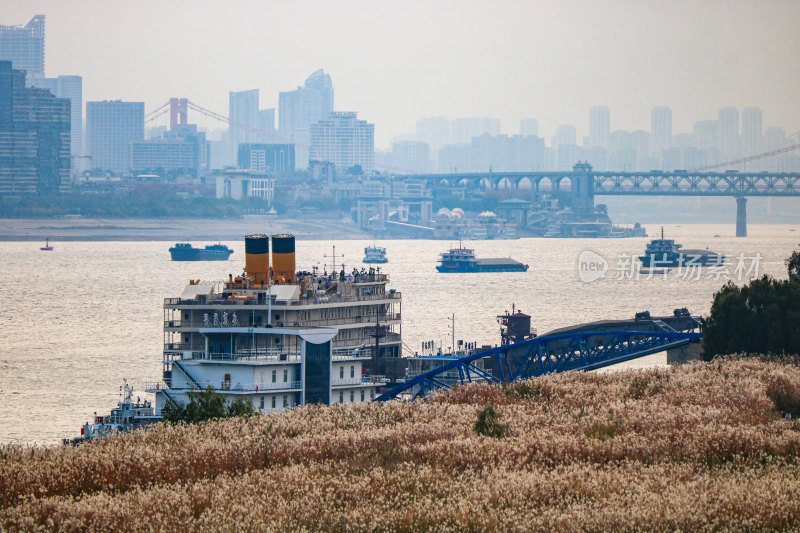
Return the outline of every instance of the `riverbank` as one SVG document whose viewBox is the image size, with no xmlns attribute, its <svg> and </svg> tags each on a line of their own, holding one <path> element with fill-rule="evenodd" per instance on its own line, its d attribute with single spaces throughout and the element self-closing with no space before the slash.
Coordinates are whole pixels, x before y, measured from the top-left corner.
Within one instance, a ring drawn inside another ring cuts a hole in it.
<svg viewBox="0 0 800 533">
<path fill-rule="evenodd" d="M 750 358 L 688 365 L 667 370 L 558 374 L 501 387 L 475 384 L 435 395 L 426 402 L 321 406 L 310 405 L 281 414 L 215 421 L 198 425 L 158 426 L 76 447 L 0 446 L 0 530 L 191 531 L 426 531 L 795 530 L 800 528 L 800 423 L 783 412 L 800 408 L 800 367 Z"/>
<path fill-rule="evenodd" d="M 43 241 L 47 239 L 54 241 L 218 241 L 241 240 L 243 235 L 251 233 L 293 233 L 300 239 L 369 239 L 371 235 L 358 229 L 350 218 L 290 218 L 265 215 L 249 215 L 238 219 L 196 219 L 184 218 L 162 219 L 112 219 L 90 218 L 0 219 L 0 241 Z"/>
</svg>

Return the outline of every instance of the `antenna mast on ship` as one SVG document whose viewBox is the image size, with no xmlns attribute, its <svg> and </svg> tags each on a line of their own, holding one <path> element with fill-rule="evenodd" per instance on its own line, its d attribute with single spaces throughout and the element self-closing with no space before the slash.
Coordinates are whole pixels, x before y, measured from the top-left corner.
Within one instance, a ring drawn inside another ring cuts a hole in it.
<svg viewBox="0 0 800 533">
<path fill-rule="evenodd" d="M 336 262 L 335 245 L 332 245 L 332 251 L 333 249 L 332 256 L 331 256 L 333 260 L 332 273 L 336 273 Z M 344 253 L 339 256 L 343 259 L 344 259 Z M 342 260 L 342 268 L 344 268 L 344 263 Z M 326 258 L 330 256 L 324 255 L 325 256 L 322 256 Z"/>
</svg>

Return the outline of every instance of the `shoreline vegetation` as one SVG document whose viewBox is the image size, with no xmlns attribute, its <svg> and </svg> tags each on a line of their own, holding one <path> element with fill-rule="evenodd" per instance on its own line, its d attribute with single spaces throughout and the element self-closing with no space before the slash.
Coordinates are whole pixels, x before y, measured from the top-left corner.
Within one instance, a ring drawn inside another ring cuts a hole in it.
<svg viewBox="0 0 800 533">
<path fill-rule="evenodd" d="M 436 394 L 425 402 L 300 407 L 279 415 L 240 417 L 194 424 L 162 424 L 74 447 L 0 446 L 0 530 L 97 531 L 301 531 L 467 531 L 638 530 L 797 530 L 800 526 L 800 367 L 796 358 L 728 357 L 666 369 L 597 373 L 569 372 L 501 386 L 475 384 Z"/>
</svg>

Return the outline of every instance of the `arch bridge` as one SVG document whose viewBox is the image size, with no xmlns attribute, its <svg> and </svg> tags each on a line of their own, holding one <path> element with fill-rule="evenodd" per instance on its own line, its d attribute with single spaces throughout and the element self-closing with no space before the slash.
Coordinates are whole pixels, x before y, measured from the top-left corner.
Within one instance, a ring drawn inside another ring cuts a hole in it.
<svg viewBox="0 0 800 533">
<path fill-rule="evenodd" d="M 553 172 L 505 172 L 404 175 L 393 178 L 402 180 L 410 179 L 427 181 L 429 187 L 465 188 L 474 190 L 513 189 L 528 188 L 538 192 L 548 190 L 569 192 L 572 209 L 579 214 L 592 214 L 594 210 L 594 195 L 670 196 L 733 196 L 737 202 L 737 236 L 746 236 L 746 197 L 800 197 L 800 172 L 740 172 L 736 171 L 714 172 L 678 170 L 674 171 L 626 172 L 595 171 L 589 163 L 578 162 L 571 171 Z"/>
</svg>

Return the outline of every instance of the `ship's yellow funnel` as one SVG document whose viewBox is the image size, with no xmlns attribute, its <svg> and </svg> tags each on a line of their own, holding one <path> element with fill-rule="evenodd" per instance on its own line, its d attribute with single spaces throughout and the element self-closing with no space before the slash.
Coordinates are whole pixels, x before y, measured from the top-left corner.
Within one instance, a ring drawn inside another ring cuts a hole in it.
<svg viewBox="0 0 800 533">
<path fill-rule="evenodd" d="M 270 265 L 269 256 L 269 236 L 262 234 L 245 235 L 245 250 L 246 268 L 247 276 L 253 278 L 255 283 L 268 283 Z"/>
<path fill-rule="evenodd" d="M 295 280 L 295 236 L 291 234 L 277 234 L 272 236 L 272 252 L 273 274 L 273 280 L 277 282 L 288 283 L 293 283 Z"/>
</svg>

